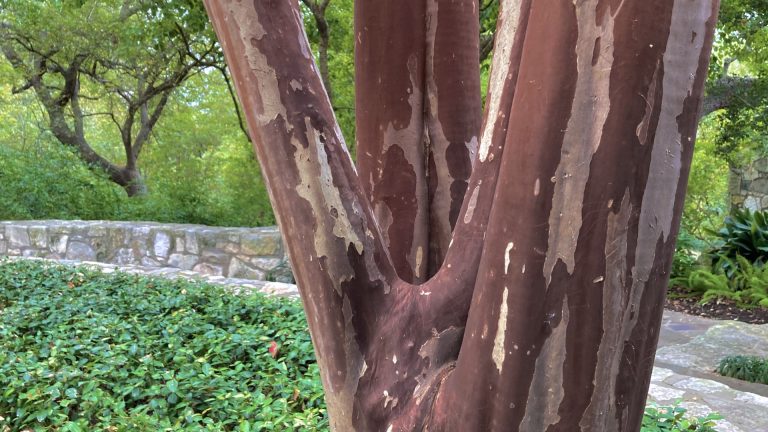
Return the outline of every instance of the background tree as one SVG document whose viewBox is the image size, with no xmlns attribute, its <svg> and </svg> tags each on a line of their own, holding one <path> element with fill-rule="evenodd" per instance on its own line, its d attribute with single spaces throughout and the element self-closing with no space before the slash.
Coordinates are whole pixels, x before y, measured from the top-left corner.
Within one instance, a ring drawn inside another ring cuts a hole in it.
<svg viewBox="0 0 768 432">
<path fill-rule="evenodd" d="M 194 1 L 181 0 L 170 2 L 139 0 L 80 0 L 32 2 L 16 0 L 3 0 L 0 15 L 0 49 L 18 74 L 18 83 L 13 92 L 32 90 L 46 111 L 51 132 L 63 144 L 75 149 L 80 158 L 95 168 L 105 171 L 111 180 L 123 187 L 130 197 L 144 193 L 145 188 L 138 164 L 139 157 L 167 105 L 172 92 L 193 75 L 206 68 L 220 64 L 221 58 L 215 38 L 206 28 L 205 16 L 201 5 Z M 91 118 L 104 115 L 119 132 L 123 162 L 97 151 L 89 137 Z"/>
<path fill-rule="evenodd" d="M 716 17 L 717 2 L 677 0 L 552 2 L 504 1 L 501 5 L 484 127 L 480 128 L 478 4 L 470 1 L 357 1 L 355 10 L 358 170 L 354 169 L 304 35 L 298 2 L 241 2 L 234 0 L 207 0 L 207 6 L 231 68 L 293 263 L 321 370 L 332 427 L 342 431 L 479 430 L 582 430 L 637 431 L 642 415 L 694 139 Z"/>
<path fill-rule="evenodd" d="M 765 153 L 768 148 L 768 136 L 765 132 L 768 122 L 768 0 L 728 0 L 723 2 L 718 25 L 718 40 L 715 47 L 708 85 L 701 115 L 718 114 L 711 119 L 716 123 L 717 130 L 718 152 L 731 164 L 737 166 Z"/>
</svg>

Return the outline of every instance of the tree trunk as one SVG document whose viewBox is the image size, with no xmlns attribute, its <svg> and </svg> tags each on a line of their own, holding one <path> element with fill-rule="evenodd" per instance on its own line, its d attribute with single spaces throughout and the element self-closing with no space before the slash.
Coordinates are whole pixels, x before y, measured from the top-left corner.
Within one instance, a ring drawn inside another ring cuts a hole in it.
<svg viewBox="0 0 768 432">
<path fill-rule="evenodd" d="M 122 168 L 116 173 L 110 177 L 114 182 L 123 187 L 129 197 L 133 197 L 142 196 L 147 194 L 147 188 L 143 178 L 137 169 Z"/>
<path fill-rule="evenodd" d="M 656 0 L 502 1 L 484 123 L 480 129 L 477 5 L 470 2 L 441 0 L 356 2 L 358 151 L 359 172 L 352 165 L 309 48 L 296 1 L 205 0 L 232 72 L 298 281 L 323 380 L 332 428 L 337 431 L 639 431 L 652 365 L 668 275 L 680 217 L 716 16 L 717 0 Z"/>
</svg>

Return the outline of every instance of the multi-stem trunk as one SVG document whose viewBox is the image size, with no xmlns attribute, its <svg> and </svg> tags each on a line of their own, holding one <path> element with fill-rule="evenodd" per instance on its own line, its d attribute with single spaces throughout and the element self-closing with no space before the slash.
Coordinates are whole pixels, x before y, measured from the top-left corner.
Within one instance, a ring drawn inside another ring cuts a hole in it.
<svg viewBox="0 0 768 432">
<path fill-rule="evenodd" d="M 717 0 L 516 0 L 502 1 L 484 123 L 481 129 L 477 73 L 477 4 L 470 1 L 428 0 L 358 1 L 356 13 L 359 172 L 352 165 L 306 40 L 296 0 L 273 1 L 205 0 L 233 74 L 298 281 L 323 380 L 332 428 L 337 431 L 637 431 L 640 426 L 690 161 L 717 10 Z"/>
</svg>

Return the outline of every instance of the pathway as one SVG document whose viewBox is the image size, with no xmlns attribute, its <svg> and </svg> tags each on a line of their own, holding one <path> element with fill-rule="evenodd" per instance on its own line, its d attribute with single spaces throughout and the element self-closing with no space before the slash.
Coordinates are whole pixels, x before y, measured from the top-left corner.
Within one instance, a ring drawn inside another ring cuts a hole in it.
<svg viewBox="0 0 768 432">
<path fill-rule="evenodd" d="M 694 415 L 705 415 L 711 412 L 717 412 L 725 418 L 718 422 L 718 432 L 768 432 L 768 385 L 754 384 L 717 375 L 713 371 L 721 359 L 729 355 L 752 355 L 768 358 L 768 325 L 754 325 L 733 321 L 720 321 L 687 315 L 677 312 L 665 311 L 648 400 L 667 405 L 681 399 L 681 405 Z"/>
</svg>

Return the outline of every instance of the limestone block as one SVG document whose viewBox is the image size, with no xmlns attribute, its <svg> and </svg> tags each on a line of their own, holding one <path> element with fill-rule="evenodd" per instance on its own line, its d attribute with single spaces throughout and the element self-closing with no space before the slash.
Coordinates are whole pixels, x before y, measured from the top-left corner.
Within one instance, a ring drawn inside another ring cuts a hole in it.
<svg viewBox="0 0 768 432">
<path fill-rule="evenodd" d="M 215 244 L 216 249 L 220 249 L 226 252 L 233 254 L 237 254 L 240 250 L 240 245 L 234 242 L 228 241 L 217 241 L 216 246 Z"/>
<path fill-rule="evenodd" d="M 6 233 L 8 237 L 9 246 L 18 248 L 23 247 L 28 247 L 30 244 L 30 239 L 26 227 L 10 226 L 6 228 Z"/>
<path fill-rule="evenodd" d="M 112 261 L 113 262 L 120 265 L 130 265 L 135 263 L 136 261 L 132 250 L 127 248 L 122 248 L 117 250 Z"/>
<path fill-rule="evenodd" d="M 159 231 L 155 233 L 153 246 L 154 254 L 157 257 L 167 258 L 171 247 L 171 239 L 170 235 L 163 231 Z"/>
<path fill-rule="evenodd" d="M 205 249 L 209 249 L 215 248 L 218 241 L 217 237 L 217 233 L 212 230 L 203 230 L 197 234 L 198 243 L 200 248 Z"/>
<path fill-rule="evenodd" d="M 254 256 L 274 256 L 280 254 L 281 245 L 281 241 L 278 235 L 258 234 L 244 234 L 241 239 L 241 249 L 244 254 Z"/>
<path fill-rule="evenodd" d="M 47 230 L 45 226 L 31 226 L 28 230 L 31 246 L 38 248 L 48 248 L 48 243 Z"/>
<path fill-rule="evenodd" d="M 101 237 L 106 236 L 107 232 L 107 228 L 103 226 L 97 225 L 93 226 L 91 226 L 88 230 L 88 235 L 92 237 Z"/>
<path fill-rule="evenodd" d="M 751 209 L 749 210 L 755 211 L 760 209 L 760 200 L 757 198 L 753 196 L 748 196 L 745 200 L 743 204 L 744 208 Z"/>
<path fill-rule="evenodd" d="M 215 264 L 226 264 L 230 257 L 230 255 L 222 251 L 214 250 L 203 250 L 202 257 L 203 261 Z"/>
<path fill-rule="evenodd" d="M 196 233 L 188 230 L 185 234 L 185 247 L 187 252 L 193 254 L 198 254 L 199 250 L 198 245 Z"/>
<path fill-rule="evenodd" d="M 0 255 L 3 255 L 7 253 L 7 242 L 3 240 L 0 240 Z"/>
<path fill-rule="evenodd" d="M 685 395 L 685 391 L 672 388 L 662 385 L 652 383 L 649 388 L 648 396 L 654 400 L 658 402 L 671 402 L 680 399 Z"/>
<path fill-rule="evenodd" d="M 175 251 L 181 253 L 185 252 L 185 242 L 184 238 L 178 237 L 176 238 L 175 239 Z"/>
<path fill-rule="evenodd" d="M 254 266 L 262 270 L 268 271 L 273 269 L 279 266 L 283 263 L 283 259 L 279 258 L 252 258 L 248 261 Z"/>
<path fill-rule="evenodd" d="M 146 226 L 140 226 L 136 227 L 132 227 L 131 233 L 133 237 L 144 238 L 148 238 L 151 230 L 150 227 Z"/>
<path fill-rule="evenodd" d="M 50 250 L 55 253 L 62 255 L 66 253 L 69 236 L 65 234 L 55 234 L 50 237 Z"/>
<path fill-rule="evenodd" d="M 201 263 L 193 267 L 193 271 L 206 275 L 221 276 L 223 273 L 222 267 L 206 263 Z"/>
<path fill-rule="evenodd" d="M 147 247 L 147 243 L 146 239 L 136 238 L 138 237 L 133 237 L 130 242 L 130 247 L 133 251 L 134 257 L 140 257 L 148 255 Z"/>
<path fill-rule="evenodd" d="M 753 163 L 752 167 L 756 170 L 762 172 L 768 172 L 768 158 L 760 158 L 753 162 Z"/>
<path fill-rule="evenodd" d="M 90 261 L 95 260 L 96 254 L 92 247 L 88 244 L 78 241 L 73 241 L 69 243 L 66 253 L 66 259 L 85 261 Z"/>
<path fill-rule="evenodd" d="M 158 261 L 152 258 L 148 257 L 144 256 L 146 257 L 142 257 L 140 262 L 142 266 L 149 267 L 159 267 L 163 265 Z"/>
<path fill-rule="evenodd" d="M 754 179 L 745 190 L 747 191 L 762 194 L 760 195 L 768 194 L 768 178 L 764 177 Z"/>
<path fill-rule="evenodd" d="M 232 258 L 231 262 L 228 270 L 227 277 L 231 278 L 250 279 L 255 279 L 259 280 L 264 279 L 264 272 L 258 270 L 250 267 L 244 262 L 236 258 Z"/>
<path fill-rule="evenodd" d="M 171 254 L 168 260 L 168 264 L 169 266 L 185 270 L 191 270 L 198 262 L 198 257 L 193 255 Z"/>
</svg>

